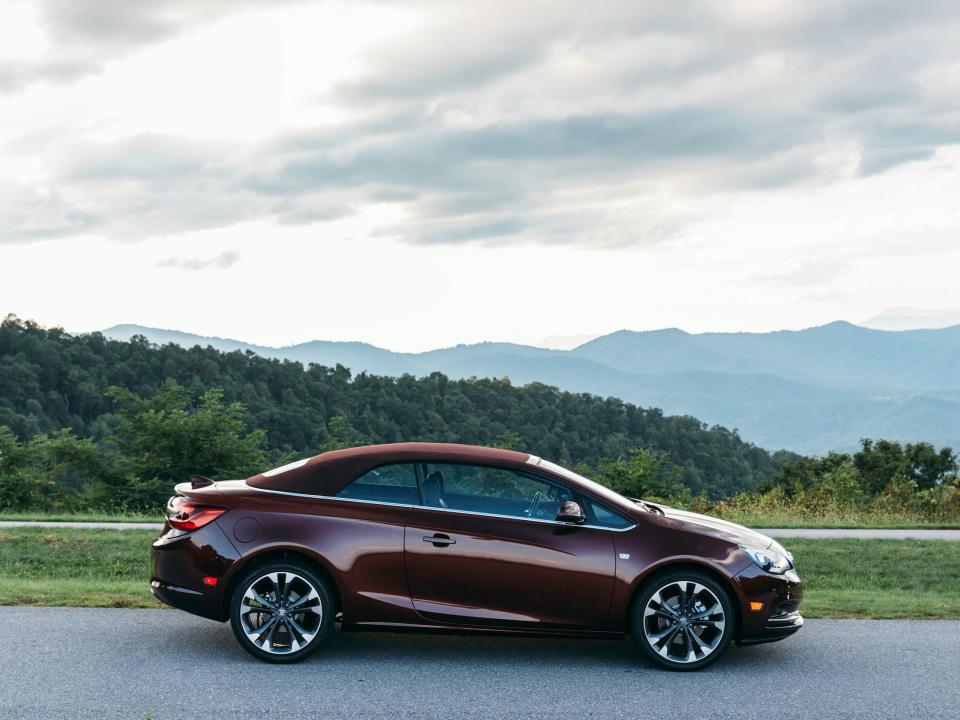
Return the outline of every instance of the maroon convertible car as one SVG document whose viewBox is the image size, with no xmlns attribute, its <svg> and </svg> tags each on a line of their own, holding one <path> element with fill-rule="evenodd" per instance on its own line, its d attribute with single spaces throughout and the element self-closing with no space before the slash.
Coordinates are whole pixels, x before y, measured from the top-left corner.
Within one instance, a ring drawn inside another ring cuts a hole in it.
<svg viewBox="0 0 960 720">
<path fill-rule="evenodd" d="M 318 649 L 338 618 L 344 630 L 402 629 L 608 637 L 631 634 L 644 655 L 659 665 L 676 670 L 696 670 L 714 661 L 732 641 L 744 645 L 780 640 L 799 630 L 801 585 L 790 554 L 770 538 L 734 524 L 625 497 L 571 471 L 526 453 L 452 444 L 406 443 L 332 451 L 242 480 L 216 482 L 199 477 L 178 486 L 168 505 L 164 533 L 153 545 L 152 591 L 163 602 L 208 618 L 230 622 L 240 644 L 257 658 L 275 662 L 297 662 Z"/>
</svg>

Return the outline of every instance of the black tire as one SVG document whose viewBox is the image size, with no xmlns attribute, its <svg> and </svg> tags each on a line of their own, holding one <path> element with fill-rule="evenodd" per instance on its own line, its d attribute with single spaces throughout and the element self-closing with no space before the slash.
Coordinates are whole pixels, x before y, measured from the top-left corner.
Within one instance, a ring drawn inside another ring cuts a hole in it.
<svg viewBox="0 0 960 720">
<path fill-rule="evenodd" d="M 291 663 L 298 662 L 313 654 L 332 632 L 336 610 L 332 592 L 325 580 L 307 564 L 294 561 L 278 561 L 258 566 L 244 573 L 237 583 L 230 600 L 230 614 L 231 626 L 240 645 L 257 659 L 272 663 Z M 248 591 L 256 594 L 266 605 L 250 605 L 258 602 L 247 597 Z M 250 633 L 263 629 L 260 637 L 251 639 Z M 299 612 L 292 611 L 297 607 L 305 608 Z M 262 612 L 250 607 L 264 607 Z"/>
<path fill-rule="evenodd" d="M 708 574 L 692 569 L 679 569 L 658 574 L 645 582 L 638 590 L 632 607 L 631 628 L 634 641 L 642 653 L 657 666 L 674 671 L 692 671 L 701 669 L 715 662 L 727 648 L 734 634 L 736 619 L 729 589 Z M 714 605 L 712 600 L 717 600 L 722 616 L 717 612 L 707 614 Z M 685 611 L 682 606 L 683 600 L 692 594 L 693 598 L 687 601 Z"/>
</svg>

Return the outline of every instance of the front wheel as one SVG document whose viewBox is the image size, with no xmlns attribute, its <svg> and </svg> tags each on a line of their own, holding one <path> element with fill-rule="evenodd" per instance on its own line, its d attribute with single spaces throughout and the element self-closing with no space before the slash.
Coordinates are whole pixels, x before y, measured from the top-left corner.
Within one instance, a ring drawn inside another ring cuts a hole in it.
<svg viewBox="0 0 960 720">
<path fill-rule="evenodd" d="M 657 665 L 671 670 L 688 671 L 702 668 L 717 660 L 730 643 L 734 627 L 734 615 L 728 591 L 709 575 L 693 570 L 684 570 L 661 575 L 648 582 L 640 589 L 633 611 L 633 636 L 640 650 Z"/>
<path fill-rule="evenodd" d="M 230 613 L 232 629 L 241 646 L 257 658 L 268 662 L 289 663 L 300 661 L 313 653 L 331 632 L 335 612 L 331 593 L 324 581 L 309 567 L 297 563 L 279 562 L 261 566 L 247 573 L 238 583 L 231 599 Z"/>
</svg>

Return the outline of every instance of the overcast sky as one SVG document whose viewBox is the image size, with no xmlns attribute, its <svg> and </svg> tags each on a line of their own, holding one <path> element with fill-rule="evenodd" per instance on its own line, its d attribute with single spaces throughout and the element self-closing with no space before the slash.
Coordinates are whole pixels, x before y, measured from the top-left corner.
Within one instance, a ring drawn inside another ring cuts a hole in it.
<svg viewBox="0 0 960 720">
<path fill-rule="evenodd" d="M 535 343 L 543 338 L 675 326 L 692 331 L 799 328 L 839 319 L 862 320 L 892 307 L 953 311 L 960 307 L 960 15 L 956 2 L 727 1 L 714 3 L 632 2 L 306 2 L 195 0 L 137 3 L 126 0 L 5 0 L 0 7 L 0 310 L 80 332 L 130 322 L 278 345 L 311 339 L 362 340 L 409 351 L 485 339 Z"/>
</svg>

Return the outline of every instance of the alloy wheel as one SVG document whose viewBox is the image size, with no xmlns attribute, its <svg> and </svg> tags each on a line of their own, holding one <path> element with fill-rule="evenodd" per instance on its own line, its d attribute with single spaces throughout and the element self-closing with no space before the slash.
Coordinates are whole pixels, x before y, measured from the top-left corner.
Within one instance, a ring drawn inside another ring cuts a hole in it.
<svg viewBox="0 0 960 720">
<path fill-rule="evenodd" d="M 276 571 L 263 574 L 252 581 L 247 587 L 241 600 L 240 615 L 240 627 L 252 644 L 260 650 L 275 655 L 294 653 L 308 646 L 320 631 L 324 616 L 323 603 L 317 589 L 303 576 L 292 572 Z"/>
<path fill-rule="evenodd" d="M 643 629 L 646 640 L 655 653 L 670 663 L 687 664 L 703 660 L 712 654 L 720 645 L 723 638 L 726 619 L 722 604 L 716 594 L 706 586 L 693 580 L 676 580 L 665 583 L 650 596 L 643 613 Z"/>
</svg>

